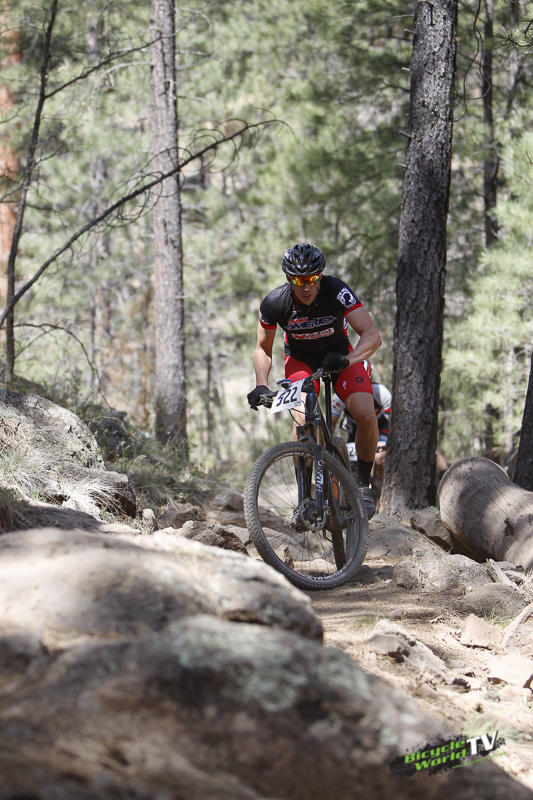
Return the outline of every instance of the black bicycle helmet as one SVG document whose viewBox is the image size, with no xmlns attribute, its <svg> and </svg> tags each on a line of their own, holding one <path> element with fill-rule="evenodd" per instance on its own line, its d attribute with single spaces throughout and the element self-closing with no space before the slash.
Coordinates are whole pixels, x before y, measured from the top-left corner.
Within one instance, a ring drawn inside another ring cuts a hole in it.
<svg viewBox="0 0 533 800">
<path fill-rule="evenodd" d="M 323 253 L 314 245 L 306 243 L 301 243 L 295 245 L 286 251 L 282 259 L 281 264 L 282 270 L 287 274 L 297 276 L 306 276 L 321 273 L 325 269 L 326 263 Z"/>
</svg>

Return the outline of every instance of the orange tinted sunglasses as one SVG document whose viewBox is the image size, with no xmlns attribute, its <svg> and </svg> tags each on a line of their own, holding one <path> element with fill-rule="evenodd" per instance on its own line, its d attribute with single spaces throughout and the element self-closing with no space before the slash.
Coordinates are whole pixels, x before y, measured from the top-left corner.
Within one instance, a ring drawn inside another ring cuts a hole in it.
<svg viewBox="0 0 533 800">
<path fill-rule="evenodd" d="M 287 275 L 288 282 L 296 286 L 301 287 L 305 285 L 313 286 L 319 281 L 322 275 L 321 274 L 317 274 L 309 276 L 295 276 Z"/>
</svg>

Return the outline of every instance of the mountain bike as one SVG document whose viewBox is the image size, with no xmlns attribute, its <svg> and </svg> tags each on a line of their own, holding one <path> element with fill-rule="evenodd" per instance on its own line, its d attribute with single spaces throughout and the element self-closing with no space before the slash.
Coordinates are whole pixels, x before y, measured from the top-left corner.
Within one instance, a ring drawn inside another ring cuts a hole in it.
<svg viewBox="0 0 533 800">
<path fill-rule="evenodd" d="M 261 397 L 261 404 L 271 408 L 273 414 L 286 409 L 297 422 L 297 441 L 286 442 L 273 446 L 259 457 L 249 474 L 244 493 L 244 513 L 251 539 L 262 559 L 283 574 L 296 586 L 303 589 L 328 589 L 343 585 L 363 563 L 368 544 L 368 521 L 358 486 L 351 472 L 346 444 L 342 438 L 331 434 L 331 374 L 320 368 L 310 376 L 297 382 L 279 381 L 281 388 Z M 321 408 L 314 383 L 321 379 L 324 386 L 325 410 Z M 305 394 L 305 421 L 294 416 L 293 409 L 301 408 L 303 394 Z"/>
</svg>

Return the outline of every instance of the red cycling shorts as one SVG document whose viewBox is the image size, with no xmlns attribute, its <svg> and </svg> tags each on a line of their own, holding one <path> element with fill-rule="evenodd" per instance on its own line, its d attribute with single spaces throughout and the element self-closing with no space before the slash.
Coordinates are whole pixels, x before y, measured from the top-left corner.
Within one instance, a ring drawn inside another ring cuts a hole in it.
<svg viewBox="0 0 533 800">
<path fill-rule="evenodd" d="M 338 376 L 335 382 L 334 387 L 335 391 L 342 401 L 345 402 L 348 396 L 357 392 L 365 392 L 372 395 L 373 393 L 371 382 L 365 369 L 361 362 L 357 362 L 344 369 Z M 291 356 L 285 356 L 285 377 L 293 381 L 298 381 L 312 374 L 314 370 L 303 362 L 295 359 Z M 315 387 L 318 394 L 319 391 L 319 381 L 315 381 Z"/>
</svg>

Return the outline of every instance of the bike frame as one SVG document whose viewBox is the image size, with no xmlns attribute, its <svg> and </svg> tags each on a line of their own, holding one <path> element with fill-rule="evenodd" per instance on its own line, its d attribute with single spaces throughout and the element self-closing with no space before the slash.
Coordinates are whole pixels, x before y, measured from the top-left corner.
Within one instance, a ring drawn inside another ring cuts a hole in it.
<svg viewBox="0 0 533 800">
<path fill-rule="evenodd" d="M 297 427 L 297 434 L 300 441 L 308 441 L 313 448 L 315 467 L 315 500 L 318 513 L 323 520 L 329 499 L 324 479 L 324 468 L 323 449 L 336 452 L 331 435 L 332 416 L 331 407 L 331 390 L 332 380 L 330 375 L 320 369 L 308 378 L 303 385 L 302 391 L 306 392 L 305 407 L 305 425 Z M 305 460 L 302 456 L 299 460 L 298 477 L 298 490 L 300 499 L 305 496 Z M 315 389 L 314 380 L 322 378 L 325 392 L 325 418 L 320 406 L 318 395 Z"/>
</svg>

